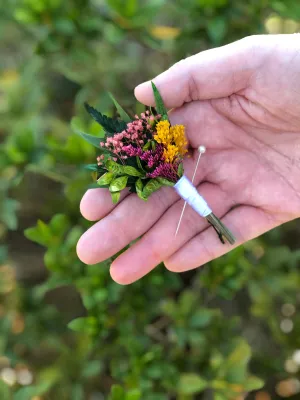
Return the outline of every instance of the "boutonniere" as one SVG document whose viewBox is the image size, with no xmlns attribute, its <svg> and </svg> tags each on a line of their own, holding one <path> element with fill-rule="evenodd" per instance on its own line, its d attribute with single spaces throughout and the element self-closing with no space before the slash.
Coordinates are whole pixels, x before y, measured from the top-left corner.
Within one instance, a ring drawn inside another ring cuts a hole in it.
<svg viewBox="0 0 300 400">
<path fill-rule="evenodd" d="M 156 105 L 155 110 L 151 108 L 140 115 L 132 118 L 126 113 L 113 97 L 112 98 L 121 118 L 109 118 L 86 103 L 85 108 L 95 121 L 103 127 L 105 134 L 103 138 L 98 138 L 84 133 L 80 135 L 86 140 L 98 148 L 97 163 L 86 166 L 95 173 L 98 186 L 102 188 L 106 188 L 111 192 L 112 203 L 118 203 L 121 191 L 127 188 L 145 202 L 152 194 L 164 186 L 172 187 L 185 202 L 175 234 L 177 234 L 187 203 L 200 215 L 205 218 L 213 226 L 222 242 L 226 239 L 232 245 L 235 241 L 234 236 L 214 214 L 204 199 L 193 185 L 195 174 L 201 156 L 206 150 L 204 146 L 199 147 L 199 155 L 193 176 L 191 180 L 184 174 L 183 159 L 187 152 L 187 140 L 185 134 L 185 127 L 181 125 L 172 125 L 160 94 L 153 82 L 152 85 Z"/>
</svg>

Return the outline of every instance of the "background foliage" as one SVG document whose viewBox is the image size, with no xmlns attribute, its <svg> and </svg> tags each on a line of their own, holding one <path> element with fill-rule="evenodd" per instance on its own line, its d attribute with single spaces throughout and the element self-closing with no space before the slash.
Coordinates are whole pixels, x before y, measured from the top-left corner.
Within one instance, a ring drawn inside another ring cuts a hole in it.
<svg viewBox="0 0 300 400">
<path fill-rule="evenodd" d="M 109 113 L 113 112 L 107 90 L 113 92 L 121 104 L 133 112 L 143 109 L 134 101 L 132 90 L 135 85 L 154 76 L 178 60 L 201 50 L 224 44 L 251 34 L 264 33 L 297 32 L 300 26 L 300 7 L 295 0 L 188 0 L 14 0 L 0 4 L 0 236 L 3 243 L 0 248 L 0 398 L 4 400 L 82 400 L 130 400 L 207 399 L 222 400 L 300 398 L 300 362 L 299 271 L 300 253 L 298 246 L 299 225 L 291 223 L 221 258 L 198 270 L 179 275 L 170 273 L 160 266 L 147 277 L 126 288 L 111 282 L 108 270 L 111 259 L 94 267 L 86 267 L 77 259 L 75 251 L 76 241 L 89 224 L 80 217 L 78 207 L 80 199 L 90 182 L 90 177 L 82 168 L 82 164 L 94 162 L 95 153 L 93 148 L 71 133 L 70 120 L 74 115 L 91 134 L 99 134 L 99 128 L 85 115 L 82 105 L 85 100 Z"/>
</svg>

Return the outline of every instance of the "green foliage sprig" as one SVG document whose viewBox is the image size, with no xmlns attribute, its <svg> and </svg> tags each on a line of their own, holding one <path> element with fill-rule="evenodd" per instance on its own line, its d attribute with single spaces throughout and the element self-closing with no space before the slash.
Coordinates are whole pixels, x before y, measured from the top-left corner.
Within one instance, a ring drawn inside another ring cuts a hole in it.
<svg viewBox="0 0 300 400">
<path fill-rule="evenodd" d="M 107 137 L 114 135 L 115 133 L 122 132 L 127 126 L 125 122 L 125 121 L 117 119 L 117 118 L 113 119 L 104 115 L 103 115 L 98 111 L 86 103 L 85 102 L 85 107 L 88 112 L 93 118 L 96 122 L 98 122 L 104 129 Z"/>
</svg>

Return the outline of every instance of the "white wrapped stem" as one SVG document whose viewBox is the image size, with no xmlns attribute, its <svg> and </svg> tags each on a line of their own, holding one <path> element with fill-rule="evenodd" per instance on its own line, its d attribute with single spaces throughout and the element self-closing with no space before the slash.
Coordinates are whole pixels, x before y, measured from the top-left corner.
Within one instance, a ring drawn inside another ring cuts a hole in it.
<svg viewBox="0 0 300 400">
<path fill-rule="evenodd" d="M 200 195 L 195 187 L 184 174 L 180 180 L 176 183 L 174 187 L 179 196 L 187 202 L 200 216 L 205 217 L 212 213 L 212 211 L 202 196 Z"/>
<path fill-rule="evenodd" d="M 212 212 L 212 211 L 202 196 L 198 192 L 194 186 L 185 175 L 175 184 L 174 188 L 181 198 L 185 200 L 185 205 L 184 205 L 177 229 L 175 235 L 177 234 L 183 215 L 186 203 L 188 204 L 201 216 L 206 218 L 209 223 L 213 226 L 223 244 L 224 242 L 224 237 L 230 244 L 234 244 L 236 240 L 234 236 L 231 232 Z"/>
</svg>

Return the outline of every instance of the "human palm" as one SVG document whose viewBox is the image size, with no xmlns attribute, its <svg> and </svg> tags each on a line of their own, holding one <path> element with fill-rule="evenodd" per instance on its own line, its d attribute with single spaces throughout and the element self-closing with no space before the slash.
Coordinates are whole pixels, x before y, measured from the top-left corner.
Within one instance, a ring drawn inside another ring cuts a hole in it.
<svg viewBox="0 0 300 400">
<path fill-rule="evenodd" d="M 191 178 L 196 162 L 199 145 L 206 145 L 207 151 L 201 160 L 194 183 L 216 215 L 220 217 L 237 238 L 236 246 L 300 215 L 300 71 L 298 67 L 300 54 L 300 35 L 251 37 L 221 48 L 201 53 L 180 62 L 154 80 L 158 87 L 167 106 L 174 109 L 170 112 L 171 123 L 185 124 L 190 148 L 190 157 L 184 161 L 185 174 Z M 138 237 L 143 237 L 116 259 L 111 266 L 111 275 L 119 283 L 126 284 L 137 280 L 163 261 L 168 269 L 179 272 L 197 267 L 231 250 L 232 246 L 222 244 L 213 229 L 188 206 L 178 234 L 175 238 L 176 227 L 183 204 L 172 188 L 164 188 L 150 196 L 149 202 L 143 202 L 134 194 L 124 194 L 120 205 L 112 206 L 108 191 L 101 189 L 89 190 L 82 199 L 81 208 L 83 216 L 90 220 L 99 221 L 82 236 L 78 244 L 78 256 L 88 264 L 94 264 L 110 257 Z M 150 82 L 136 88 L 136 97 L 146 104 L 153 104 Z"/>
</svg>

